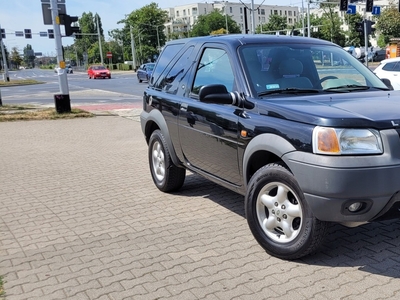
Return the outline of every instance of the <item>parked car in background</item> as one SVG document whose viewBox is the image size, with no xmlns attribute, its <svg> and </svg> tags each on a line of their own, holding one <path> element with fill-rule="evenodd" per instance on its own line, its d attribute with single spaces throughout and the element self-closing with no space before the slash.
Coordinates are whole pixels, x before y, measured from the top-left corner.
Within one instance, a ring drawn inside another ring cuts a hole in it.
<svg viewBox="0 0 400 300">
<path fill-rule="evenodd" d="M 73 73 L 73 70 L 71 65 L 66 65 L 65 69 L 67 73 L 68 75 L 68 73 L 71 74 Z M 57 73 L 58 73 L 58 72 L 61 68 L 57 66 L 56 68 L 55 66 L 54 72 Z"/>
<path fill-rule="evenodd" d="M 394 90 L 400 90 L 400 57 L 394 57 L 396 58 L 391 58 L 383 60 L 379 64 L 374 71 L 374 72 L 378 77 L 382 79 L 383 78 L 389 79 Z"/>
<path fill-rule="evenodd" d="M 102 65 L 93 65 L 89 67 L 87 72 L 90 80 L 92 77 L 93 79 L 100 78 L 107 78 L 111 79 L 111 73 L 107 68 Z"/>
<path fill-rule="evenodd" d="M 147 81 L 148 82 L 154 69 L 155 63 L 145 63 L 140 66 L 137 72 L 137 77 L 139 82 Z"/>
<path fill-rule="evenodd" d="M 386 57 L 386 51 L 381 49 L 382 50 L 377 50 L 369 53 L 368 56 L 368 61 L 371 62 L 379 62 L 385 59 Z"/>
</svg>

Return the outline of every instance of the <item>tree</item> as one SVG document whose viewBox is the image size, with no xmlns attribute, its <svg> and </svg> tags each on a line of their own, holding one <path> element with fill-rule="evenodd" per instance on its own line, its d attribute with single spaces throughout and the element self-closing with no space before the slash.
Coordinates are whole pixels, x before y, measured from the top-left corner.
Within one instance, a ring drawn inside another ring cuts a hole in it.
<svg viewBox="0 0 400 300">
<path fill-rule="evenodd" d="M 126 60 L 132 60 L 132 56 L 131 51 L 126 51 L 126 49 L 130 48 L 131 42 L 130 34 L 132 30 L 136 51 L 135 55 L 137 59 L 137 63 L 149 60 L 154 60 L 158 55 L 166 41 L 166 37 L 164 31 L 164 24 L 167 20 L 168 15 L 166 11 L 158 7 L 158 3 L 152 2 L 152 3 L 132 12 L 124 19 L 117 23 L 124 23 L 125 25 L 121 31 L 117 30 L 112 31 L 113 37 L 121 39 L 124 46 L 124 56 Z"/>
<path fill-rule="evenodd" d="M 26 47 L 24 47 L 23 54 L 24 52 L 24 56 L 23 60 L 26 66 L 34 68 L 34 60 L 35 59 L 34 50 L 33 50 L 31 45 L 29 44 L 28 43 Z"/>
<path fill-rule="evenodd" d="M 206 36 L 212 34 L 212 32 L 222 32 L 226 33 L 226 23 L 228 23 L 228 29 L 229 33 L 240 33 L 241 31 L 240 27 L 237 24 L 231 17 L 227 15 L 223 15 L 220 10 L 216 9 L 208 14 L 204 15 L 200 15 L 194 25 L 190 33 L 190 36 Z"/>
<path fill-rule="evenodd" d="M 23 60 L 20 55 L 19 51 L 17 47 L 13 47 L 11 51 L 10 61 L 13 66 L 18 69 L 21 64 Z"/>
<path fill-rule="evenodd" d="M 356 27 L 357 27 L 356 23 L 362 22 L 363 18 L 360 13 L 357 13 L 353 15 L 347 15 L 346 17 L 346 21 L 349 29 L 346 33 L 347 38 L 344 46 L 353 46 L 364 47 L 365 45 L 365 35 L 356 31 Z"/>
<path fill-rule="evenodd" d="M 389 7 L 383 10 L 377 20 L 376 27 L 384 37 L 382 42 L 381 40 L 381 47 L 385 47 L 389 43 L 390 39 L 396 37 L 400 37 L 400 13 L 394 3 L 392 2 Z"/>
<path fill-rule="evenodd" d="M 345 46 L 345 36 L 343 31 L 341 28 L 342 22 L 336 10 L 337 8 L 337 4 L 327 3 L 322 2 L 319 7 L 323 10 L 322 21 L 322 25 L 320 29 L 324 39 L 332 42 L 337 44 L 341 46 Z"/>
<path fill-rule="evenodd" d="M 261 25 L 263 26 L 258 26 L 256 30 L 256 33 L 263 33 L 265 32 L 270 33 L 274 33 L 274 32 L 283 30 L 287 29 L 287 19 L 285 16 L 281 16 L 276 14 L 274 14 L 269 17 L 268 23 L 264 24 Z"/>
<path fill-rule="evenodd" d="M 99 43 L 98 30 L 97 23 L 99 24 L 100 38 L 101 43 L 104 44 L 105 42 L 101 19 L 98 14 L 93 15 L 91 12 L 87 13 L 84 12 L 79 20 L 79 26 L 81 30 L 81 33 L 83 33 L 82 38 L 76 39 L 74 45 L 79 58 L 79 59 L 83 59 L 83 53 L 87 53 L 88 57 L 88 61 L 95 63 L 101 62 Z M 103 58 L 105 54 L 104 46 L 102 50 Z"/>
</svg>

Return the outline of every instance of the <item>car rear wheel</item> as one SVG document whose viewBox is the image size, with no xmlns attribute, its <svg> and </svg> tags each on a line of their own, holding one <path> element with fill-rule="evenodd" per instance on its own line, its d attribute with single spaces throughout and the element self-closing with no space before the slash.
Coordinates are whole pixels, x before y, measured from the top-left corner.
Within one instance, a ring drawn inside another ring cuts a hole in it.
<svg viewBox="0 0 400 300">
<path fill-rule="evenodd" d="M 322 222 L 314 217 L 296 180 L 291 172 L 285 167 L 280 164 L 275 163 L 264 166 L 255 173 L 249 183 L 248 190 L 245 201 L 246 217 L 250 228 L 255 238 L 262 247 L 271 255 L 284 259 L 296 259 L 304 256 L 316 251 L 322 243 L 327 231 L 328 226 L 326 222 Z"/>
<path fill-rule="evenodd" d="M 154 182 L 158 189 L 164 192 L 170 192 L 178 190 L 182 187 L 185 179 L 186 170 L 177 166 L 173 164 L 167 144 L 163 135 L 160 130 L 155 130 L 152 134 L 149 141 L 148 155 L 150 168 L 152 177 Z"/>
</svg>

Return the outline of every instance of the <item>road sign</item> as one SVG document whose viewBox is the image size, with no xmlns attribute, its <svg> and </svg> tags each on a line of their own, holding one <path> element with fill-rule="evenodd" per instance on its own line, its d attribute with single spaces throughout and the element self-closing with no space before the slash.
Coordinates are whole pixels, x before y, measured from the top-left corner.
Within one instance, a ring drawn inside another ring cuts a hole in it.
<svg viewBox="0 0 400 300">
<path fill-rule="evenodd" d="M 371 13 L 373 14 L 371 15 L 380 15 L 380 6 L 374 6 Z"/>
<path fill-rule="evenodd" d="M 112 58 L 112 52 L 107 52 L 107 58 Z"/>
<path fill-rule="evenodd" d="M 24 36 L 24 32 L 22 31 L 15 31 L 15 36 L 18 37 L 23 37 Z"/>
<path fill-rule="evenodd" d="M 356 14 L 356 5 L 348 5 L 347 14 Z"/>
<path fill-rule="evenodd" d="M 46 32 L 39 32 L 40 37 L 47 37 L 48 33 Z"/>
</svg>

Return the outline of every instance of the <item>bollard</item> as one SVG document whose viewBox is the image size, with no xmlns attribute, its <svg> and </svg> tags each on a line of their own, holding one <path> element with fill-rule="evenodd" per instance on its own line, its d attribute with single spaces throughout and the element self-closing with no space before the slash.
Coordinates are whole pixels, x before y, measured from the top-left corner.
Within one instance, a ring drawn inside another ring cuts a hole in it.
<svg viewBox="0 0 400 300">
<path fill-rule="evenodd" d="M 0 90 L 0 106 L 2 106 L 2 102 L 1 89 Z"/>
</svg>

